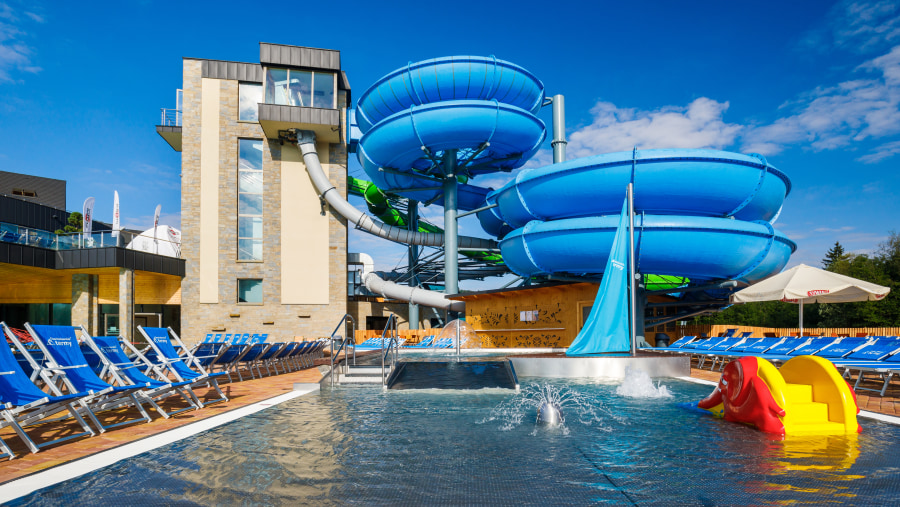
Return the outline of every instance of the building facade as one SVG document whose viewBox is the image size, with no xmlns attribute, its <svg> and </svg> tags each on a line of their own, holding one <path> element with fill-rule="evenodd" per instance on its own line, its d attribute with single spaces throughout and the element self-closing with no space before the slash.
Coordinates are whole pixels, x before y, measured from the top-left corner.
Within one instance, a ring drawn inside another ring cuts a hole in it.
<svg viewBox="0 0 900 507">
<path fill-rule="evenodd" d="M 64 209 L 65 181 L 12 173 L 1 173 L 4 189 L 24 190 L 13 195 L 0 195 L 0 320 L 13 328 L 22 328 L 25 323 L 83 326 L 92 335 L 119 335 L 126 339 L 134 338 L 134 325 L 171 326 L 178 332 L 180 322 L 181 284 L 185 266 L 184 260 L 133 249 L 128 244 L 135 235 L 128 231 L 113 232 L 108 224 L 92 221 L 92 235 L 54 233 L 65 226 L 70 213 Z M 40 200 L 62 204 L 56 207 L 44 204 Z"/>
<path fill-rule="evenodd" d="M 324 205 L 308 177 L 299 149 L 283 138 L 288 129 L 314 130 L 317 135 L 317 151 L 324 170 L 337 190 L 346 196 L 347 153 L 346 134 L 350 88 L 340 66 L 339 51 L 260 43 L 260 64 L 188 58 L 183 59 L 182 109 L 168 117 L 176 120 L 157 126 L 157 132 L 182 154 L 182 256 L 186 262 L 186 274 L 181 287 L 181 335 L 189 344 L 199 341 L 208 333 L 268 333 L 270 341 L 301 337 L 312 338 L 329 335 L 347 310 L 347 221 Z"/>
</svg>

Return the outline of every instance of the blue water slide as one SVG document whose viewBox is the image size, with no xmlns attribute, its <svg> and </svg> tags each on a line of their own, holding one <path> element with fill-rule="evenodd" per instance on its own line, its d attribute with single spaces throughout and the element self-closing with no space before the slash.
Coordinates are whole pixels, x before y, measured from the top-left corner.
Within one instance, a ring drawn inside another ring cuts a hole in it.
<svg viewBox="0 0 900 507">
<path fill-rule="evenodd" d="M 635 222 L 636 261 L 638 272 L 666 275 L 684 276 L 696 281 L 722 279 L 734 279 L 751 283 L 781 271 L 797 246 L 766 221 L 750 222 L 713 217 L 660 215 L 637 215 Z M 556 220 L 547 222 L 533 221 L 507 235 L 500 243 L 504 262 L 518 275 L 529 276 L 558 273 L 580 274 L 598 274 L 604 270 L 619 218 L 618 213 L 614 215 Z"/>
<path fill-rule="evenodd" d="M 362 136 L 356 149 L 360 164 L 376 185 L 388 192 L 421 201 L 430 201 L 440 195 L 441 173 L 436 162 L 446 150 L 458 150 L 459 173 L 469 177 L 500 171 L 510 171 L 521 166 L 538 151 L 546 136 L 546 127 L 535 115 L 544 101 L 543 84 L 521 67 L 493 58 L 463 56 L 434 59 L 410 64 L 387 75 L 365 92 L 359 100 L 355 114 Z M 459 187 L 458 204 L 460 209 L 468 210 L 483 206 L 488 189 L 462 183 Z"/>
<path fill-rule="evenodd" d="M 495 221 L 499 219 L 515 229 L 531 221 L 618 214 L 625 188 L 630 181 L 634 183 L 635 211 L 652 214 L 732 217 L 744 221 L 774 220 L 792 186 L 787 176 L 767 162 L 761 155 L 746 155 L 713 150 L 687 149 L 654 149 L 613 153 L 577 159 L 537 169 L 523 170 L 509 183 L 489 196 L 488 202 L 498 202 L 499 208 L 481 212 L 479 216 L 489 228 L 496 229 Z"/>
<path fill-rule="evenodd" d="M 467 100 L 496 101 L 523 109 L 535 116 L 541 107 L 544 99 L 544 90 L 542 82 L 528 71 L 514 64 L 491 57 L 467 56 L 457 56 L 432 59 L 409 64 L 388 74 L 372 85 L 358 100 L 357 121 L 362 132 L 366 133 L 376 124 L 390 116 L 415 106 L 452 100 Z"/>
<path fill-rule="evenodd" d="M 525 276 L 552 274 L 598 275 L 605 267 L 627 183 L 634 183 L 637 218 L 637 261 L 639 272 L 688 277 L 694 281 L 735 279 L 751 283 L 782 270 L 797 245 L 772 227 L 791 188 L 790 179 L 760 156 L 696 149 L 639 150 L 593 156 L 520 172 L 510 183 L 495 191 L 468 184 L 459 184 L 459 208 L 466 210 L 493 203 L 498 205 L 477 214 L 485 231 L 504 239 L 499 243 L 504 260 L 515 273 Z M 354 117 L 362 135 L 357 148 L 358 160 L 377 186 L 388 192 L 429 203 L 441 196 L 442 170 L 438 162 L 446 150 L 457 150 L 461 178 L 472 178 L 487 173 L 517 169 L 536 153 L 547 135 L 544 124 L 535 116 L 545 100 L 542 82 L 523 68 L 492 57 L 460 56 L 411 63 L 383 77 L 360 97 Z"/>
</svg>

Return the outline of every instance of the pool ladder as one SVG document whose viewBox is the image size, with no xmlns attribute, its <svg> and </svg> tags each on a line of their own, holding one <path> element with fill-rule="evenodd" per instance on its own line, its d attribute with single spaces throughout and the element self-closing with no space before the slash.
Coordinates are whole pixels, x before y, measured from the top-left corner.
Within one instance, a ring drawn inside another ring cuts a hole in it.
<svg viewBox="0 0 900 507">
<path fill-rule="evenodd" d="M 381 336 L 380 365 L 357 365 L 355 353 L 355 339 L 351 339 L 353 343 L 353 366 L 349 364 L 351 360 L 345 360 L 339 363 L 335 370 L 336 355 L 332 355 L 332 362 L 331 379 L 332 385 L 366 385 L 381 384 L 383 388 L 386 388 L 387 381 L 397 365 L 399 356 L 399 337 L 397 329 L 398 320 L 395 314 L 390 315 Z M 337 353 L 343 348 L 348 339 L 343 339 Z"/>
</svg>

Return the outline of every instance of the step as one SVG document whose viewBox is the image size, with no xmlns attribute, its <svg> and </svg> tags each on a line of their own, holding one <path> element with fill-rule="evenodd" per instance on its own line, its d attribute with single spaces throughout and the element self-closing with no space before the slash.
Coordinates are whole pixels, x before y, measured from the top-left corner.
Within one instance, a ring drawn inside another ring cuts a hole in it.
<svg viewBox="0 0 900 507">
<path fill-rule="evenodd" d="M 337 382 L 341 384 L 383 384 L 383 379 L 379 376 L 347 376 L 342 374 L 338 376 Z"/>
<path fill-rule="evenodd" d="M 797 403 L 795 402 L 788 405 L 786 416 L 792 422 L 796 424 L 812 424 L 816 423 L 829 422 L 828 415 L 828 404 L 817 402 L 805 402 Z"/>
<path fill-rule="evenodd" d="M 348 375 L 361 375 L 366 376 L 370 375 L 375 376 L 381 376 L 383 372 L 385 376 L 390 374 L 391 369 L 387 367 L 383 370 L 380 366 L 378 367 L 350 367 L 346 370 Z M 342 371 L 339 368 L 338 371 Z"/>
<path fill-rule="evenodd" d="M 812 402 L 812 386 L 807 384 L 797 384 L 787 383 L 784 393 L 788 404 L 797 403 Z"/>
<path fill-rule="evenodd" d="M 821 423 L 800 424 L 794 425 L 791 436 L 802 435 L 841 435 L 846 434 L 846 430 L 844 424 L 833 422 L 819 422 Z"/>
</svg>

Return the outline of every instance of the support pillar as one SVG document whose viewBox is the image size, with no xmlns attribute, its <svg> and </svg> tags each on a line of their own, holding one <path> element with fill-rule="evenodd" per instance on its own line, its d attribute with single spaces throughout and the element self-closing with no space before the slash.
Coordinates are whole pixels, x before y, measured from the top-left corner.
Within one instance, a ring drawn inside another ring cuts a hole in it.
<svg viewBox="0 0 900 507">
<path fill-rule="evenodd" d="M 96 334 L 98 330 L 98 316 L 99 310 L 97 301 L 98 285 L 98 276 L 89 274 L 73 274 L 71 282 L 71 295 L 72 299 L 71 320 L 71 325 L 76 326 L 84 326 L 90 334 Z"/>
<path fill-rule="evenodd" d="M 552 96 L 552 116 L 553 138 L 551 143 L 553 154 L 553 163 L 558 163 L 565 162 L 566 158 L 566 149 L 567 143 L 565 135 L 565 109 L 564 96 L 560 94 Z"/>
<path fill-rule="evenodd" d="M 120 337 L 133 342 L 134 320 L 134 271 L 130 269 L 119 268 L 119 321 Z"/>
<path fill-rule="evenodd" d="M 455 294 L 459 292 L 458 283 L 458 257 L 457 196 L 458 182 L 456 178 L 457 162 L 457 151 L 454 149 L 445 151 L 442 160 L 445 177 L 443 183 L 444 205 L 444 232 L 445 294 Z"/>
<path fill-rule="evenodd" d="M 409 282 L 410 287 L 418 287 L 418 279 L 415 270 L 418 260 L 418 255 L 419 251 L 417 245 L 410 244 L 408 247 L 408 264 L 410 277 Z M 418 231 L 418 201 L 412 200 L 408 200 L 408 230 L 412 232 Z M 408 305 L 408 317 L 409 329 L 414 330 L 419 329 L 419 323 L 420 319 L 419 312 L 419 305 L 410 301 Z"/>
</svg>

